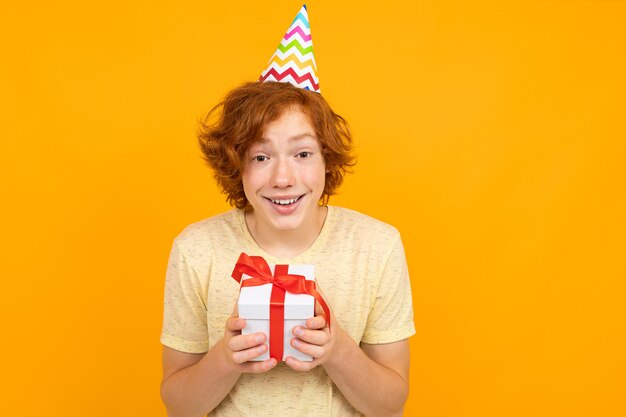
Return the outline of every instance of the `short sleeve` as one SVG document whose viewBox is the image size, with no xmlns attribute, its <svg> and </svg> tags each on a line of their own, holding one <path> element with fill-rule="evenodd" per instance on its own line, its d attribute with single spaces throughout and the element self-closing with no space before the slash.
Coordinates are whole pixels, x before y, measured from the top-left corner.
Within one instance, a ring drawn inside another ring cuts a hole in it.
<svg viewBox="0 0 626 417">
<path fill-rule="evenodd" d="M 201 285 L 196 272 L 189 263 L 182 249 L 175 240 L 171 251 L 166 274 L 164 297 L 164 312 L 163 325 L 160 340 L 162 344 L 179 351 L 190 353 L 203 353 L 208 351 L 208 335 L 206 313 L 205 290 Z"/>
<path fill-rule="evenodd" d="M 403 340 L 415 334 L 415 329 L 413 319 L 412 298 L 409 275 L 403 247 L 399 233 L 382 271 L 373 307 L 368 317 L 366 328 L 361 341 L 370 344 L 383 344 Z"/>
</svg>

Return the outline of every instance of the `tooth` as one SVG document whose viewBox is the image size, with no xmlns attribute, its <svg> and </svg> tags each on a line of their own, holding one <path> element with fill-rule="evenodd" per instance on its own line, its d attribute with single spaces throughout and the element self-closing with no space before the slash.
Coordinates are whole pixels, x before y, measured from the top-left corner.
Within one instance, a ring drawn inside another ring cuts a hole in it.
<svg viewBox="0 0 626 417">
<path fill-rule="evenodd" d="M 298 201 L 299 198 L 293 198 L 291 199 L 275 199 L 277 200 L 271 199 L 271 200 L 273 203 L 283 205 L 287 205 L 292 204 Z"/>
</svg>

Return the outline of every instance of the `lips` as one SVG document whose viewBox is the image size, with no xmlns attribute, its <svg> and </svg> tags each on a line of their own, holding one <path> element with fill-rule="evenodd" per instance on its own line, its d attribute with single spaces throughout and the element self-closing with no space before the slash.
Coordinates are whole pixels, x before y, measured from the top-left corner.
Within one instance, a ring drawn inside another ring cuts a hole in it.
<svg viewBox="0 0 626 417">
<path fill-rule="evenodd" d="M 274 213 L 278 214 L 280 216 L 288 216 L 294 214 L 298 209 L 305 195 L 301 195 L 299 196 L 281 196 L 269 198 L 267 196 L 265 199 L 268 203 Z"/>
</svg>

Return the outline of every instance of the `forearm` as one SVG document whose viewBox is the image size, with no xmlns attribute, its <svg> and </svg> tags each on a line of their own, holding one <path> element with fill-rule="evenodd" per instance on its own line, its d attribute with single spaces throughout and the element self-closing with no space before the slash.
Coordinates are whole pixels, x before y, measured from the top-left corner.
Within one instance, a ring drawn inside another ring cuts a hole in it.
<svg viewBox="0 0 626 417">
<path fill-rule="evenodd" d="M 204 416 L 219 405 L 235 384 L 241 374 L 235 369 L 228 366 L 228 362 L 224 360 L 223 346 L 224 340 L 222 339 L 196 363 L 179 370 L 163 380 L 161 387 L 161 395 L 168 412 L 168 417 L 197 417 Z"/>
<path fill-rule="evenodd" d="M 347 334 L 342 331 L 341 341 L 334 356 L 323 365 L 327 373 L 353 407 L 370 417 L 387 416 L 402 416 L 403 410 L 408 394 L 408 381 L 395 371 L 376 362 L 366 355 L 363 351 Z"/>
</svg>

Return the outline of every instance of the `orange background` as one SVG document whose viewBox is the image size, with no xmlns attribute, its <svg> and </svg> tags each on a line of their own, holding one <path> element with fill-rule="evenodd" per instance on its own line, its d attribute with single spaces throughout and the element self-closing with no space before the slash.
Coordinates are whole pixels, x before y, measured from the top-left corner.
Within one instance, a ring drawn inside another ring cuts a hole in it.
<svg viewBox="0 0 626 417">
<path fill-rule="evenodd" d="M 337 2 L 312 0 L 308 2 L 322 91 L 335 110 L 350 121 L 358 147 L 359 166 L 332 203 L 360 210 L 395 225 L 403 234 L 412 279 L 417 335 L 412 338 L 411 392 L 405 415 L 435 417 L 626 416 L 626 312 L 625 299 L 626 126 L 624 119 L 626 88 L 626 3 L 618 1 L 433 1 Z M 2 205 L 2 260 L 0 381 L 3 415 L 90 416 L 165 416 L 159 397 L 162 296 L 165 267 L 172 239 L 188 224 L 228 208 L 199 156 L 194 135 L 197 120 L 230 88 L 257 77 L 301 4 L 290 1 L 256 2 L 13 2 L 4 6 L 0 18 L 0 102 Z"/>
</svg>

